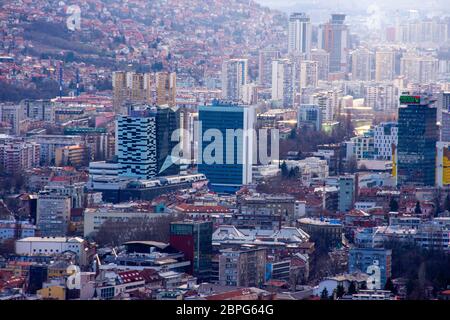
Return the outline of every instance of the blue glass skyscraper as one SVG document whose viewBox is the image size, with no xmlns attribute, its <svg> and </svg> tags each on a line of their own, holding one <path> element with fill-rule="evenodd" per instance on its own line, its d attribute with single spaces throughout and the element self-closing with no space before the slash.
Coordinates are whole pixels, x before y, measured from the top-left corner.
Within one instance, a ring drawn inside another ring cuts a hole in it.
<svg viewBox="0 0 450 320">
<path fill-rule="evenodd" d="M 239 134 L 237 130 L 236 135 L 232 140 L 227 138 L 227 129 L 235 130 L 242 129 L 241 133 L 250 132 L 254 127 L 254 119 L 255 117 L 254 108 L 250 106 L 243 106 L 215 101 L 212 105 L 199 107 L 199 137 L 198 172 L 205 174 L 209 181 L 213 190 L 217 192 L 236 192 L 242 185 L 251 183 L 252 177 L 253 150 L 255 141 L 252 134 Z M 211 163 L 210 159 L 207 158 L 212 155 L 215 161 Z M 216 140 L 216 134 L 220 134 L 220 141 Z M 218 147 L 214 151 L 213 145 Z M 210 137 L 211 133 L 215 137 Z"/>
<path fill-rule="evenodd" d="M 425 186 L 433 186 L 435 182 L 436 150 L 436 145 L 439 135 L 438 128 L 436 123 L 437 111 L 429 97 L 423 96 L 406 95 L 400 97 L 400 107 L 398 113 L 398 134 L 397 159 L 397 182 L 399 185 L 406 184 L 411 184 Z"/>
</svg>

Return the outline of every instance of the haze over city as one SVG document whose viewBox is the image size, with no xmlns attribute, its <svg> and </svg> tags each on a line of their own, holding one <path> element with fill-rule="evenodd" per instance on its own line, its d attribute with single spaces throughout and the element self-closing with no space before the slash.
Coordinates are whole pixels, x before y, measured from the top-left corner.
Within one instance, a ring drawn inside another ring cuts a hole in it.
<svg viewBox="0 0 450 320">
<path fill-rule="evenodd" d="M 289 0 L 93 0 L 75 1 L 45 0 L 0 0 L 0 300 L 88 300 L 146 300 L 145 308 L 171 315 L 195 315 L 206 319 L 214 314 L 292 317 L 299 310 L 281 306 L 281 300 L 359 301 L 450 300 L 450 15 L 448 1 Z M 207 301 L 222 301 L 221 310 L 212 308 Z M 169 307 L 164 300 L 176 300 Z"/>
</svg>

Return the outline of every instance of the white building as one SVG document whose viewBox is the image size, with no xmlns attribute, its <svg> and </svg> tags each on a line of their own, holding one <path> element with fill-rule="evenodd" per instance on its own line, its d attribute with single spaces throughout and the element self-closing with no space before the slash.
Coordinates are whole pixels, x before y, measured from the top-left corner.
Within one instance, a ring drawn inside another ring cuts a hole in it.
<svg viewBox="0 0 450 320">
<path fill-rule="evenodd" d="M 242 86 L 248 83 L 248 59 L 231 59 L 229 60 L 225 60 L 222 65 L 222 98 L 230 100 L 242 100 Z"/>
<path fill-rule="evenodd" d="M 57 255 L 66 252 L 74 253 L 78 257 L 80 264 L 85 264 L 87 259 L 88 250 L 86 250 L 88 246 L 87 242 L 83 239 L 79 237 L 28 237 L 16 241 L 15 246 L 15 253 L 21 255 L 27 255 L 31 256 L 38 255 Z"/>
<path fill-rule="evenodd" d="M 66 235 L 70 221 L 70 214 L 72 206 L 72 201 L 71 196 L 52 192 L 43 191 L 38 194 L 36 214 L 36 224 L 41 235 L 46 236 L 62 236 Z"/>
<path fill-rule="evenodd" d="M 393 146 L 394 144 L 396 147 L 398 140 L 398 124 L 395 122 L 385 122 L 378 125 L 374 126 L 373 130 L 374 134 L 374 155 L 375 159 L 380 160 L 392 160 Z"/>
<path fill-rule="evenodd" d="M 133 207 L 133 203 L 119 203 L 121 204 L 109 205 L 105 205 L 101 207 L 95 208 L 86 208 L 84 211 L 84 237 L 91 235 L 99 230 L 103 223 L 109 219 L 116 221 L 126 221 L 133 218 L 156 218 L 165 216 L 167 214 L 161 213 L 157 213 L 151 212 Z"/>
<path fill-rule="evenodd" d="M 294 13 L 289 16 L 288 35 L 288 53 L 304 53 L 309 55 L 311 49 L 312 31 L 310 19 L 305 13 Z"/>
<path fill-rule="evenodd" d="M 291 60 L 287 59 L 272 60 L 272 84 L 271 88 L 272 96 L 272 100 L 281 101 L 283 107 L 292 107 L 294 103 L 295 95 L 295 83 L 296 79 L 295 72 L 295 65 Z"/>
<path fill-rule="evenodd" d="M 307 88 L 309 87 L 316 88 L 318 84 L 318 62 L 309 60 L 304 60 L 306 61 L 301 61 L 300 68 L 300 88 Z"/>
</svg>

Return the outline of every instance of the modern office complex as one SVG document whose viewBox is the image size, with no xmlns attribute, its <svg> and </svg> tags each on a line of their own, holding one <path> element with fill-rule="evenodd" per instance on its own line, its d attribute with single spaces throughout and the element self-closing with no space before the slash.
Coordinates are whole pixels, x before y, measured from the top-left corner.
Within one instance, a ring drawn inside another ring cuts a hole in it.
<svg viewBox="0 0 450 320">
<path fill-rule="evenodd" d="M 256 142 L 254 139 L 253 132 L 255 120 L 255 112 L 253 106 L 247 106 L 233 105 L 226 102 L 216 101 L 211 105 L 199 107 L 199 119 L 201 127 L 199 131 L 199 136 L 198 172 L 205 174 L 213 189 L 218 192 L 235 192 L 243 185 L 251 183 L 252 179 L 252 165 L 254 161 L 253 154 Z M 217 142 L 214 138 L 218 138 Z"/>
<path fill-rule="evenodd" d="M 213 227 L 212 222 L 192 221 L 181 221 L 179 222 L 174 222 L 170 224 L 170 245 L 174 248 L 185 254 L 185 258 L 191 261 L 191 268 L 190 273 L 197 277 L 199 281 L 208 281 L 211 274 L 212 242 L 212 235 Z"/>
<path fill-rule="evenodd" d="M 129 115 L 125 116 L 119 116 L 117 123 L 117 149 L 118 161 L 120 165 L 120 176 L 131 177 L 142 179 L 149 179 L 159 175 L 167 175 L 176 174 L 180 171 L 176 160 L 171 157 L 173 148 L 179 141 L 172 141 L 172 133 L 178 128 L 179 122 L 177 112 L 167 106 L 159 107 L 151 107 L 147 105 L 134 105 L 130 107 Z"/>
<path fill-rule="evenodd" d="M 439 136 L 438 128 L 436 122 L 436 109 L 433 105 L 433 101 L 427 96 L 413 95 L 402 95 L 400 98 L 400 107 L 398 113 L 398 130 L 397 161 L 396 165 L 397 171 L 397 183 L 401 185 L 406 184 L 413 184 L 425 186 L 433 186 L 435 182 L 436 144 L 438 140 Z"/>
</svg>

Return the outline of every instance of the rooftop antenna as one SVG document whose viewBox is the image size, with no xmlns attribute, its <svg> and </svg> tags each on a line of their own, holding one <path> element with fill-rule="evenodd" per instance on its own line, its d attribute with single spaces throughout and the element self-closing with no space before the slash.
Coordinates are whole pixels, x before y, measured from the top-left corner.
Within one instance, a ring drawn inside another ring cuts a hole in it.
<svg viewBox="0 0 450 320">
<path fill-rule="evenodd" d="M 61 61 L 59 68 L 59 94 L 60 98 L 62 98 L 63 90 L 63 68 L 62 63 Z"/>
<path fill-rule="evenodd" d="M 80 95 L 79 84 L 79 69 L 77 69 L 76 72 L 76 96 L 79 96 Z"/>
</svg>

